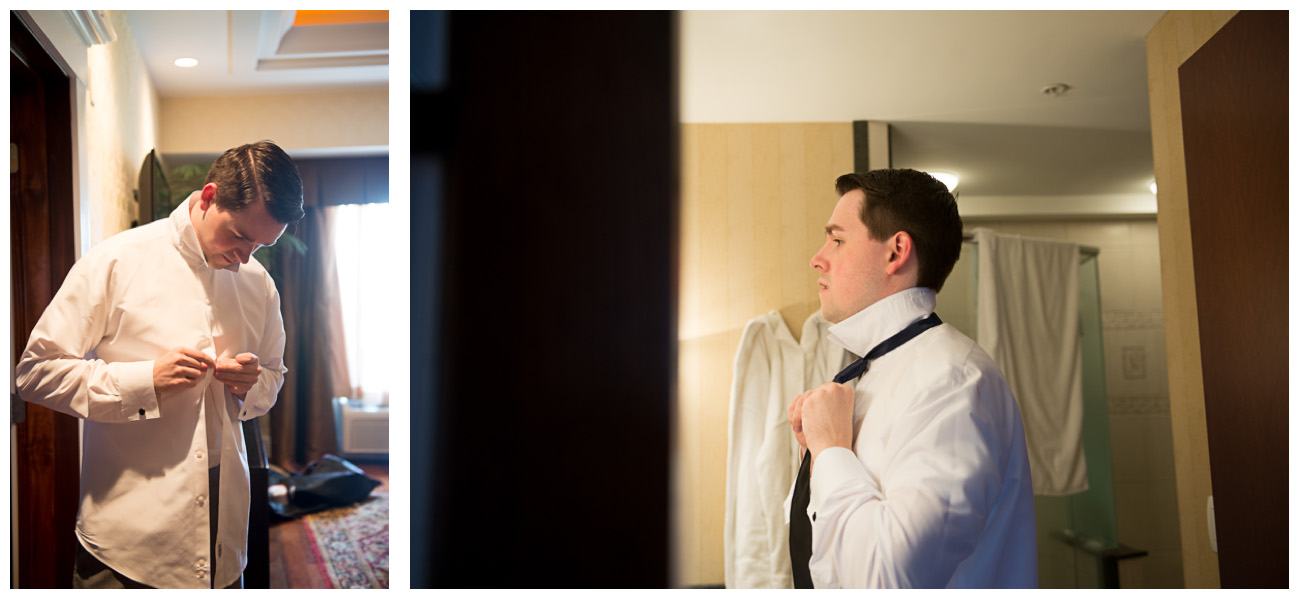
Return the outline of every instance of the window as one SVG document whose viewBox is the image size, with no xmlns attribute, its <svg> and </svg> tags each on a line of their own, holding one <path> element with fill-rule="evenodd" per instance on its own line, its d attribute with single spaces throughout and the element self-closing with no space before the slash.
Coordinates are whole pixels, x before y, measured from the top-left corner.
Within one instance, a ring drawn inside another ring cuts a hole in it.
<svg viewBox="0 0 1300 600">
<path fill-rule="evenodd" d="M 332 232 L 341 299 L 347 353 L 353 398 L 362 398 L 365 405 L 387 404 L 390 382 L 395 370 L 390 368 L 393 360 L 406 360 L 393 340 L 395 328 L 400 322 L 392 309 L 391 290 L 394 279 L 393 266 L 397 261 L 391 232 L 393 212 L 389 203 L 345 205 L 332 207 Z"/>
</svg>

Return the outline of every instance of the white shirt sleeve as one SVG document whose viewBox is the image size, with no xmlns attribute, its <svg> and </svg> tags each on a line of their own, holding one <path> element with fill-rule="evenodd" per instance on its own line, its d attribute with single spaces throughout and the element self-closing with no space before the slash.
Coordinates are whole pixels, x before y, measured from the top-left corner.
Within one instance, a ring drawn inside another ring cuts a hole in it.
<svg viewBox="0 0 1300 600">
<path fill-rule="evenodd" d="M 813 521 L 813 553 L 810 566 L 815 587 L 865 588 L 870 587 L 945 587 L 961 561 L 972 553 L 1001 487 L 996 417 L 980 406 L 977 389 L 980 378 L 977 374 L 963 382 L 951 382 L 924 390 L 893 419 L 885 445 L 886 465 L 874 478 L 859 456 L 847 448 L 828 448 L 817 457 L 811 479 L 810 517 Z"/>
<path fill-rule="evenodd" d="M 158 418 L 160 413 L 153 385 L 153 360 L 108 363 L 87 354 L 107 335 L 112 303 L 110 283 L 111 265 L 101 264 L 89 255 L 73 265 L 61 287 L 35 326 L 16 370 L 16 384 L 20 398 L 79 418 L 104 422 L 123 422 Z"/>
<path fill-rule="evenodd" d="M 286 337 L 280 307 L 280 297 L 269 274 L 266 278 L 268 306 L 258 354 L 261 371 L 258 382 L 247 392 L 239 414 L 240 420 L 249 420 L 267 414 L 276 402 L 287 369 L 284 365 L 283 358 Z"/>
</svg>

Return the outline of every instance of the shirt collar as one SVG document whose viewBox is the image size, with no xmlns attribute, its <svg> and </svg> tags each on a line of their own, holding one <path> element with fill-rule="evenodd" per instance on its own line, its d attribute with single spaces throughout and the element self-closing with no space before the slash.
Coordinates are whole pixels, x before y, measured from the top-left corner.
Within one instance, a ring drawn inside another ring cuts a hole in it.
<svg viewBox="0 0 1300 600">
<path fill-rule="evenodd" d="M 829 327 L 828 334 L 831 340 L 859 357 L 866 355 L 872 348 L 913 323 L 931 314 L 936 306 L 936 294 L 931 288 L 914 287 L 896 293 L 882 299 L 851 316 Z"/>
<path fill-rule="evenodd" d="M 191 199 L 197 201 L 200 191 L 195 191 L 178 205 L 171 214 L 169 219 L 173 229 L 173 242 L 187 262 L 192 268 L 202 267 L 211 268 L 207 263 L 202 251 L 196 231 L 190 218 Z M 226 269 L 234 272 L 238 271 L 239 263 L 235 263 Z"/>
</svg>

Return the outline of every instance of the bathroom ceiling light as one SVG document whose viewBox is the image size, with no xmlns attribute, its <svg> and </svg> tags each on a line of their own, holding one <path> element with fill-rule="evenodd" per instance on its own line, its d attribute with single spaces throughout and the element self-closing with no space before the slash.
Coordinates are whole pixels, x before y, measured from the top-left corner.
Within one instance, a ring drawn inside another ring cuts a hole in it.
<svg viewBox="0 0 1300 600">
<path fill-rule="evenodd" d="M 1157 185 L 1155 181 L 1153 180 L 1150 184 L 1149 188 L 1152 194 L 1155 195 L 1157 194 Z"/>
<path fill-rule="evenodd" d="M 191 68 L 197 66 L 198 62 L 197 59 L 185 57 L 186 58 L 179 58 L 174 61 L 175 66 L 182 68 Z"/>
<path fill-rule="evenodd" d="M 929 174 L 941 182 L 948 188 L 950 192 L 955 192 L 959 182 L 959 178 L 953 174 L 945 172 L 932 172 Z"/>
<path fill-rule="evenodd" d="M 1070 85 L 1063 83 L 1057 83 L 1044 86 L 1040 91 L 1045 95 L 1051 97 L 1059 97 L 1065 94 L 1071 89 Z"/>
</svg>

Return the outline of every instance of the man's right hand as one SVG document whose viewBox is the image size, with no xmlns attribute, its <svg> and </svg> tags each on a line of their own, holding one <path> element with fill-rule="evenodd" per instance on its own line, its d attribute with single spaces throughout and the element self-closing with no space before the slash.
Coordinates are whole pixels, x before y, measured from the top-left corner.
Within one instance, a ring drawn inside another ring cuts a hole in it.
<svg viewBox="0 0 1300 600">
<path fill-rule="evenodd" d="M 788 419 L 792 427 L 794 435 L 800 446 L 800 458 L 807 448 L 802 426 L 802 408 L 803 402 L 811 390 L 798 395 L 790 404 L 788 408 Z"/>
<path fill-rule="evenodd" d="M 215 363 L 212 358 L 196 350 L 178 347 L 168 351 L 154 361 L 153 378 L 155 394 L 159 397 L 165 393 L 194 387 L 207 371 L 215 368 Z"/>
</svg>

